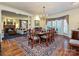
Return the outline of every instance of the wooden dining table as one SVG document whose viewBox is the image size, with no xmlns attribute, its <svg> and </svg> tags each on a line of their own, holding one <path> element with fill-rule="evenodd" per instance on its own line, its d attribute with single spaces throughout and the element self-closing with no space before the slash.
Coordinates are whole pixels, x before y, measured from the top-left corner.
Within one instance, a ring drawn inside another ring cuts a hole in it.
<svg viewBox="0 0 79 59">
<path fill-rule="evenodd" d="M 41 36 L 46 35 L 46 32 L 37 32 L 36 35 Z"/>
<path fill-rule="evenodd" d="M 46 36 L 47 32 L 37 32 L 36 34 L 40 39 L 41 42 L 43 40 L 42 36 Z"/>
</svg>

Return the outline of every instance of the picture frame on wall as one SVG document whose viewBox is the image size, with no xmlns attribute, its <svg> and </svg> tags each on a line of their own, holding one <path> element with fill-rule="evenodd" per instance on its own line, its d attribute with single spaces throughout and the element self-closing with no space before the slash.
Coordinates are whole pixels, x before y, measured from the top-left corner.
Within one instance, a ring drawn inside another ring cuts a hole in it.
<svg viewBox="0 0 79 59">
<path fill-rule="evenodd" d="M 24 28 L 28 28 L 28 20 L 20 20 L 20 27 Z"/>
<path fill-rule="evenodd" d="M 13 25 L 13 19 L 7 19 L 7 24 L 9 25 Z"/>
<path fill-rule="evenodd" d="M 35 20 L 35 27 L 40 26 L 40 21 L 39 20 Z"/>
</svg>

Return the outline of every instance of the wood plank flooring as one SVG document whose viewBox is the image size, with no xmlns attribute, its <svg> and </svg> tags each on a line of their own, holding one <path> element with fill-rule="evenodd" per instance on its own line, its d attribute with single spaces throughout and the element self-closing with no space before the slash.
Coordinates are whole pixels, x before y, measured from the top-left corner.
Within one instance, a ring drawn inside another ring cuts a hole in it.
<svg viewBox="0 0 79 59">
<path fill-rule="evenodd" d="M 1 52 L 3 56 L 24 56 L 25 54 L 23 49 L 21 49 L 15 41 L 3 40 L 3 42 L 1 44 Z"/>
<path fill-rule="evenodd" d="M 0 43 L 0 57 L 1 55 L 1 41 Z"/>
</svg>

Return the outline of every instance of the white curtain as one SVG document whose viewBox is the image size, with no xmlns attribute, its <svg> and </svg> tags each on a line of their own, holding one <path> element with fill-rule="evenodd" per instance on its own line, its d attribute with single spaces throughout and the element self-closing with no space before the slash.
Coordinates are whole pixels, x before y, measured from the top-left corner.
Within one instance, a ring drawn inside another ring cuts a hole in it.
<svg viewBox="0 0 79 59">
<path fill-rule="evenodd" d="M 64 26 L 63 30 L 64 28 L 64 33 L 67 34 L 68 32 L 68 24 L 66 19 L 62 21 L 64 21 L 64 22 L 63 26 L 64 24 L 63 28 Z"/>
</svg>

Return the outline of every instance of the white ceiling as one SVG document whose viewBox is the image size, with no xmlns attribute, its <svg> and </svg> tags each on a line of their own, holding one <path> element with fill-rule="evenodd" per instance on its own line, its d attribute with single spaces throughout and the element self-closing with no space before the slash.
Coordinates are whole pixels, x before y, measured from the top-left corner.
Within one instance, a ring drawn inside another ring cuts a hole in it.
<svg viewBox="0 0 79 59">
<path fill-rule="evenodd" d="M 30 13 L 35 15 L 38 14 L 42 14 L 43 10 L 43 6 L 47 7 L 46 8 L 45 11 L 46 9 L 46 14 L 51 15 L 57 13 L 62 12 L 66 10 L 71 10 L 69 9 L 75 8 L 73 4 L 73 2 L 0 2 L 0 4 L 6 5 L 11 7 L 16 8 L 21 10 L 26 11 Z"/>
</svg>

